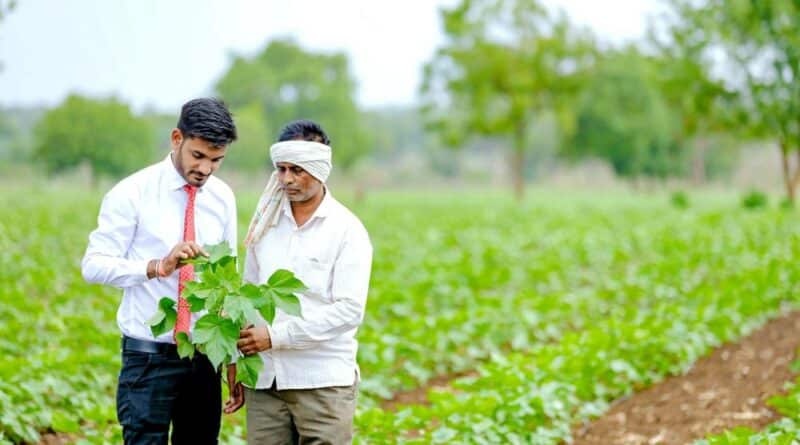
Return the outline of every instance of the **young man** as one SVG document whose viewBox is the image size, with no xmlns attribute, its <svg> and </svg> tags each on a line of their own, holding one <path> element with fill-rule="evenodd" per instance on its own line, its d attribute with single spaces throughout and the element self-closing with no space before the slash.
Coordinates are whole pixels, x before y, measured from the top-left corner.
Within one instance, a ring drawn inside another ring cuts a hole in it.
<svg viewBox="0 0 800 445">
<path fill-rule="evenodd" d="M 264 191 L 250 226 L 245 243 L 247 250 L 244 279 L 253 283 L 264 283 L 276 269 L 292 270 L 309 289 L 300 295 L 303 318 L 294 317 L 278 312 L 271 327 L 263 324 L 241 331 L 238 346 L 243 354 L 261 353 L 265 366 L 254 389 L 247 388 L 247 439 L 250 444 L 283 444 L 292 443 L 345 444 L 351 442 L 359 371 L 356 361 L 357 342 L 354 337 L 364 315 L 371 269 L 372 249 L 366 230 L 356 216 L 334 199 L 325 184 L 331 169 L 331 151 L 327 135 L 316 123 L 296 120 L 287 126 L 270 150 L 272 162 L 276 169 Z"/>
<path fill-rule="evenodd" d="M 117 321 L 122 334 L 122 363 L 117 392 L 117 413 L 126 444 L 167 444 L 171 423 L 173 444 L 216 444 L 220 425 L 221 398 L 220 377 L 205 355 L 195 354 L 194 359 L 179 359 L 174 341 L 175 332 L 190 330 L 194 320 L 184 299 L 178 297 L 185 281 L 193 279 L 193 266 L 178 264 L 181 260 L 207 254 L 201 246 L 226 242 L 236 251 L 237 239 L 237 216 L 234 195 L 227 185 L 212 175 L 220 166 L 229 146 L 237 137 L 234 123 L 228 110 L 222 102 L 215 99 L 201 98 L 184 103 L 177 126 L 171 133 L 171 152 L 164 160 L 137 172 L 119 182 L 104 197 L 98 217 L 98 227 L 90 234 L 88 247 L 82 262 L 82 274 L 88 282 L 105 284 L 123 289 L 123 298 L 117 313 Z M 178 315 L 175 331 L 154 338 L 146 322 L 157 310 L 158 301 L 165 296 L 176 298 Z M 236 411 L 243 403 L 243 392 L 229 381 L 232 396 L 226 406 L 226 412 Z"/>
</svg>

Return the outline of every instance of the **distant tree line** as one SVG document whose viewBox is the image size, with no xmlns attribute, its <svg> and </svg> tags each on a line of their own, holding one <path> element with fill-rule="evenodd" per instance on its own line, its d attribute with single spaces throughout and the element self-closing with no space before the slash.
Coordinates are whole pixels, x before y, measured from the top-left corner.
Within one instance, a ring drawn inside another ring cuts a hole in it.
<svg viewBox="0 0 800 445">
<path fill-rule="evenodd" d="M 507 159 L 514 189 L 521 196 L 532 160 L 540 160 L 542 141 L 556 138 L 554 155 L 567 162 L 602 158 L 620 176 L 630 178 L 684 177 L 699 183 L 727 173 L 734 164 L 738 147 L 747 140 L 775 141 L 780 148 L 787 196 L 793 200 L 800 177 L 800 84 L 796 79 L 800 63 L 800 36 L 793 25 L 800 22 L 800 6 L 792 0 L 671 0 L 641 42 L 612 46 L 535 0 L 465 0 L 441 13 L 446 42 L 425 66 L 419 106 L 364 110 L 355 101 L 356 83 L 344 53 L 310 51 L 287 39 L 273 40 L 252 56 L 237 55 L 214 86 L 215 93 L 231 105 L 241 137 L 225 163 L 241 171 L 260 171 L 268 168 L 268 148 L 283 124 L 296 118 L 310 118 L 323 124 L 331 136 L 338 171 L 346 172 L 366 156 L 385 160 L 410 152 L 417 153 L 443 174 L 453 174 L 452 166 L 440 154 L 440 147 L 484 148 Z M 155 113 L 134 114 L 119 100 L 72 96 L 43 115 L 27 138 L 19 136 L 31 128 L 24 120 L 0 110 L 0 158 L 12 161 L 35 160 L 54 174 L 85 163 L 97 175 L 119 176 L 155 157 L 176 117 Z"/>
</svg>

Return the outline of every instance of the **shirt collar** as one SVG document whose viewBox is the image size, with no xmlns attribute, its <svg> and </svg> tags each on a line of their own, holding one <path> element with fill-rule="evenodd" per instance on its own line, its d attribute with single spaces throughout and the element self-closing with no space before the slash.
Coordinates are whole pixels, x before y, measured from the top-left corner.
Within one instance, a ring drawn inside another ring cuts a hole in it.
<svg viewBox="0 0 800 445">
<path fill-rule="evenodd" d="M 162 162 L 167 188 L 172 191 L 180 190 L 188 183 L 178 172 L 172 160 L 172 151 L 171 151 Z M 204 187 L 198 187 L 198 192 L 202 192 Z"/>
<path fill-rule="evenodd" d="M 316 218 L 322 218 L 327 217 L 331 210 L 333 198 L 331 193 L 327 186 L 323 184 L 323 186 L 325 189 L 325 193 L 322 200 L 320 204 L 313 214 L 308 220 L 310 221 Z M 291 209 L 291 203 L 288 199 L 284 202 L 283 209 L 283 213 L 287 216 L 293 221 L 293 215 Z"/>
</svg>

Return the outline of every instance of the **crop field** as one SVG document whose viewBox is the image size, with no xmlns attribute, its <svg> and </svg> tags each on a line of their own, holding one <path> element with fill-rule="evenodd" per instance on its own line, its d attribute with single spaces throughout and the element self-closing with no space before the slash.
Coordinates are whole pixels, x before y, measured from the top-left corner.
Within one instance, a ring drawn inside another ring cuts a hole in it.
<svg viewBox="0 0 800 445">
<path fill-rule="evenodd" d="M 357 443 L 482 443 L 559 444 L 569 440 L 573 426 L 604 413 L 611 402 L 685 370 L 719 344 L 736 339 L 800 303 L 800 219 L 796 211 L 773 208 L 746 210 L 734 195 L 693 196 L 689 209 L 674 208 L 667 196 L 623 194 L 597 195 L 533 190 L 521 204 L 504 193 L 374 193 L 361 202 L 342 199 L 364 221 L 376 250 L 366 317 L 358 335 L 362 378 L 356 422 Z M 0 191 L 0 443 L 38 443 L 43 435 L 56 432 L 71 443 L 121 443 L 114 398 L 119 362 L 119 332 L 114 319 L 121 291 L 84 283 L 78 270 L 89 232 L 93 229 L 102 193 L 75 189 L 5 189 Z M 770 437 L 796 439 L 800 416 L 798 392 L 794 389 L 774 402 L 786 419 L 762 432 L 737 430 L 707 439 L 707 444 L 770 443 Z M 244 442 L 244 415 L 224 418 L 222 444 Z M 254 194 L 239 195 L 240 240 L 258 196 Z"/>
</svg>

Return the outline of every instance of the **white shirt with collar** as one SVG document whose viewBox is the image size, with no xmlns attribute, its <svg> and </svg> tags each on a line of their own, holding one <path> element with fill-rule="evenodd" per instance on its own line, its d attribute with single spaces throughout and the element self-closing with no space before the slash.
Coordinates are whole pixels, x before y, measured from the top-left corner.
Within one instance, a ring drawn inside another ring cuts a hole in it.
<svg viewBox="0 0 800 445">
<path fill-rule="evenodd" d="M 176 169 L 170 155 L 163 161 L 145 168 L 120 181 L 104 196 L 98 218 L 98 227 L 89 235 L 89 243 L 82 261 L 82 275 L 88 282 L 109 285 L 123 289 L 123 298 L 117 313 L 118 326 L 124 335 L 138 339 L 173 343 L 171 331 L 155 339 L 145 322 L 157 311 L 158 302 L 164 295 L 177 300 L 178 272 L 160 279 L 148 279 L 146 274 L 148 261 L 165 257 L 175 245 L 183 240 L 183 225 L 188 194 L 183 188 L 186 182 Z M 196 194 L 194 215 L 195 221 L 196 242 L 201 245 L 211 245 L 226 241 L 236 253 L 237 225 L 236 202 L 232 191 L 221 179 L 211 176 Z M 199 315 L 193 313 L 192 328 Z"/>
<path fill-rule="evenodd" d="M 274 380 L 278 389 L 304 389 L 353 385 L 358 377 L 356 330 L 364 318 L 372 261 L 372 247 L 366 230 L 357 217 L 327 192 L 312 217 L 298 228 L 288 201 L 282 210 L 276 226 L 270 228 L 252 250 L 248 249 L 245 265 L 244 280 L 257 284 L 265 283 L 276 269 L 289 269 L 309 288 L 299 295 L 303 318 L 295 317 L 277 310 L 272 326 L 268 326 L 272 344 L 272 349 L 260 353 L 265 365 L 255 388 L 269 388 Z"/>
</svg>

